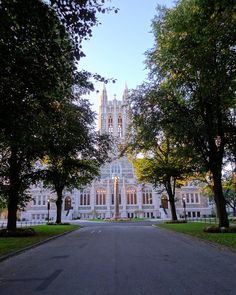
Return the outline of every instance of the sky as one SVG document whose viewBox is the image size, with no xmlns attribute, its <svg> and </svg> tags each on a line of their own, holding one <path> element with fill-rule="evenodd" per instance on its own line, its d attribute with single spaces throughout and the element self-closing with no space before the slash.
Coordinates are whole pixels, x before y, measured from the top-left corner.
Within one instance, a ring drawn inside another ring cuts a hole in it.
<svg viewBox="0 0 236 295">
<path fill-rule="evenodd" d="M 117 80 L 116 83 L 108 83 L 106 87 L 108 95 L 108 99 L 112 100 L 115 94 L 118 100 L 121 100 L 124 88 L 126 82 L 129 89 L 135 88 L 143 82 L 147 77 L 148 72 L 145 68 L 145 52 L 153 47 L 154 43 L 154 38 L 151 32 L 151 21 L 156 14 L 156 8 L 158 4 L 169 7 L 174 6 L 175 1 L 171 0 L 112 0 L 107 2 L 109 6 L 113 6 L 120 9 L 117 14 L 113 12 L 98 15 L 98 18 L 101 24 L 93 29 L 93 35 L 91 39 L 83 42 L 83 50 L 87 57 L 82 58 L 79 64 L 79 68 L 93 73 L 97 73 L 107 78 L 113 78 Z M 93 91 L 88 97 L 93 106 L 93 110 L 97 112 L 99 103 L 99 93 Z M 103 87 L 103 83 L 95 83 L 96 90 L 101 91 Z"/>
</svg>

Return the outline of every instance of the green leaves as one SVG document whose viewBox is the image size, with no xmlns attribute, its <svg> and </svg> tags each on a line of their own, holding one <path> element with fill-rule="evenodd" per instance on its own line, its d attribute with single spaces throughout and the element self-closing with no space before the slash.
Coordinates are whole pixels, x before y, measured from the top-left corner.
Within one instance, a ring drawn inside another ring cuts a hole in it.
<svg viewBox="0 0 236 295">
<path fill-rule="evenodd" d="M 83 40 L 86 40 L 92 37 L 92 28 L 100 23 L 97 18 L 97 13 L 104 13 L 114 11 L 116 14 L 118 10 L 113 7 L 104 7 L 106 0 L 72 0 L 68 1 L 60 0 L 52 0 L 48 1 L 50 5 L 56 12 L 61 22 L 65 27 L 67 32 L 70 36 L 73 43 L 73 50 L 74 56 L 77 61 L 82 57 L 85 56 L 81 44 Z"/>
<path fill-rule="evenodd" d="M 154 84 L 153 88 L 157 88 L 161 98 L 157 100 L 159 109 L 155 117 L 159 117 L 159 122 L 164 130 L 168 132 L 175 141 L 183 147 L 191 147 L 195 160 L 201 170 L 209 171 L 213 174 L 214 186 L 214 193 L 221 225 L 228 226 L 228 223 L 221 183 L 221 173 L 223 162 L 228 154 L 235 155 L 235 115 L 232 121 L 232 115 L 235 105 L 236 53 L 235 49 L 236 39 L 236 7 L 234 1 L 220 1 L 180 0 L 174 9 L 161 10 L 159 16 L 153 20 L 153 30 L 155 37 L 155 46 L 147 55 L 148 59 L 147 63 L 151 72 L 150 78 L 153 79 Z"/>
</svg>

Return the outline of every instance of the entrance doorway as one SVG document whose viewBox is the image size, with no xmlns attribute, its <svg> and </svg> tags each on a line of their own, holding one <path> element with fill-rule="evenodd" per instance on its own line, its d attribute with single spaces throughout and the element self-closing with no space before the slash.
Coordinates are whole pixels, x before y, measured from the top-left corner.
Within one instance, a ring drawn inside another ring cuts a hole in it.
<svg viewBox="0 0 236 295">
<path fill-rule="evenodd" d="M 168 200 L 167 196 L 163 195 L 161 199 L 161 207 L 164 209 L 168 209 Z"/>
<path fill-rule="evenodd" d="M 67 211 L 71 209 L 71 199 L 69 196 L 65 198 L 64 210 Z"/>
</svg>

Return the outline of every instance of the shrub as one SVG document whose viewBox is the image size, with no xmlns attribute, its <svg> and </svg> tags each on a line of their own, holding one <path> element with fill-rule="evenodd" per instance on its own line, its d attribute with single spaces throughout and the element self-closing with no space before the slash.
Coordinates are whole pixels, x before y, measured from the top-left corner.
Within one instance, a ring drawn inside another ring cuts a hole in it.
<svg viewBox="0 0 236 295">
<path fill-rule="evenodd" d="M 60 223 L 48 222 L 47 225 L 70 225 L 70 223 L 68 222 Z"/>
<path fill-rule="evenodd" d="M 235 225 L 231 225 L 229 228 L 214 226 L 209 226 L 204 228 L 203 231 L 209 233 L 236 233 L 236 227 Z"/>
<path fill-rule="evenodd" d="M 187 221 L 185 220 L 170 220 L 172 221 L 167 221 L 164 223 L 169 224 L 178 224 L 187 223 Z"/>
<path fill-rule="evenodd" d="M 5 229 L 1 229 L 0 232 L 0 237 L 27 237 L 36 235 L 36 233 L 34 229 L 32 228 L 19 228 L 14 231 L 12 231 Z"/>
</svg>

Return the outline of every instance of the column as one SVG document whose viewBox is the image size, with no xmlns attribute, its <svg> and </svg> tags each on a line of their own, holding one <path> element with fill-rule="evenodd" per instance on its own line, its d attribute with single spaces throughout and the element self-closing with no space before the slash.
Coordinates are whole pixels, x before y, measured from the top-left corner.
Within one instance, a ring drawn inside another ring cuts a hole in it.
<svg viewBox="0 0 236 295">
<path fill-rule="evenodd" d="M 73 200 L 74 198 L 73 211 L 75 213 L 79 212 L 78 211 L 80 196 L 80 191 L 76 189 L 74 189 L 73 192 Z"/>
<path fill-rule="evenodd" d="M 105 217 L 110 218 L 111 216 L 111 207 L 110 209 L 111 203 L 111 197 L 110 182 L 108 177 L 107 181 L 106 192 L 106 203 L 107 211 L 106 215 L 108 215 Z"/>
<path fill-rule="evenodd" d="M 127 211 L 126 207 L 127 203 L 126 198 L 126 193 L 125 180 L 123 176 L 122 181 L 121 197 L 121 203 L 123 207 L 122 213 L 123 211 L 122 217 L 126 218 L 127 216 Z"/>
<path fill-rule="evenodd" d="M 114 98 L 113 103 L 113 135 L 116 136 L 117 136 L 118 122 L 117 123 L 118 118 L 117 113 L 117 102 L 116 98 Z"/>
<path fill-rule="evenodd" d="M 140 212 L 142 209 L 142 188 L 140 184 L 138 184 L 137 187 L 137 202 L 139 210 Z"/>
<path fill-rule="evenodd" d="M 95 191 L 94 183 L 93 181 L 91 186 L 90 193 L 90 202 L 91 210 L 93 211 L 94 210 L 95 202 L 95 196 L 96 192 Z"/>
<path fill-rule="evenodd" d="M 152 198 L 154 207 L 155 217 L 159 217 L 160 215 L 160 210 L 161 200 L 161 196 L 157 194 L 157 193 L 152 187 Z"/>
<path fill-rule="evenodd" d="M 114 179 L 114 201 L 115 205 L 114 212 L 114 217 L 115 219 L 119 219 L 120 218 L 119 207 L 119 180 L 118 176 L 115 176 Z"/>
</svg>

